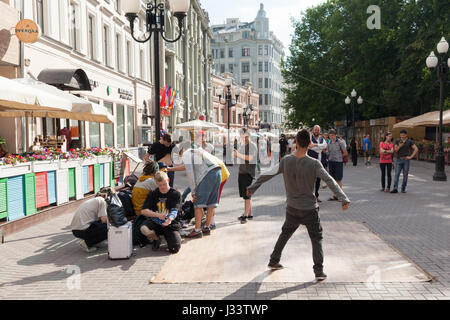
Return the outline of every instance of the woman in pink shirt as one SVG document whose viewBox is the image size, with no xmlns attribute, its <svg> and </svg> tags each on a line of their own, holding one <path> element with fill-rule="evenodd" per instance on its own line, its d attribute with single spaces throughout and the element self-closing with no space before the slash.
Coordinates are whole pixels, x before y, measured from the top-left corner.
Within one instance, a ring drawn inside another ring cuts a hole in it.
<svg viewBox="0 0 450 320">
<path fill-rule="evenodd" d="M 384 137 L 384 141 L 380 143 L 380 157 L 381 179 L 382 189 L 379 191 L 388 193 L 390 190 L 392 179 L 391 173 L 392 169 L 393 157 L 394 149 L 392 141 L 392 132 L 387 132 Z M 386 172 L 388 179 L 388 185 L 385 189 L 385 182 Z"/>
</svg>

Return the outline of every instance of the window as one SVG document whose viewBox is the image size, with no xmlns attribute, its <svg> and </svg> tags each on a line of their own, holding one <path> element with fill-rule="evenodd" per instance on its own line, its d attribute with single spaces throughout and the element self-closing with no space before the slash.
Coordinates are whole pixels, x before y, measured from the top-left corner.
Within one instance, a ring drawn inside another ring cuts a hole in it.
<svg viewBox="0 0 450 320">
<path fill-rule="evenodd" d="M 117 145 L 120 149 L 125 147 L 125 132 L 124 113 L 124 106 L 122 105 L 117 105 Z"/>
<path fill-rule="evenodd" d="M 269 47 L 270 46 L 266 45 L 264 47 L 264 52 L 265 56 L 268 56 L 269 54 Z"/>
<path fill-rule="evenodd" d="M 128 107 L 127 110 L 127 122 L 128 142 L 128 147 L 130 147 L 134 146 L 134 140 L 135 142 L 134 135 L 134 108 L 132 107 Z"/>
<path fill-rule="evenodd" d="M 259 105 L 263 105 L 263 95 L 260 95 L 259 98 Z"/>
<path fill-rule="evenodd" d="M 127 41 L 127 69 L 128 75 L 131 75 L 132 73 L 132 51 L 131 42 L 129 41 Z"/>
<path fill-rule="evenodd" d="M 232 73 L 233 73 L 233 64 L 229 64 L 229 72 Z"/>
<path fill-rule="evenodd" d="M 234 110 L 232 113 L 232 123 L 235 124 L 236 122 L 236 113 Z"/>
<path fill-rule="evenodd" d="M 245 40 L 246 39 L 250 38 L 250 31 L 243 31 L 242 36 Z"/>
<path fill-rule="evenodd" d="M 265 94 L 265 105 L 268 105 L 269 103 L 268 98 L 268 94 Z"/>
<path fill-rule="evenodd" d="M 263 80 L 264 79 L 260 78 L 258 80 L 258 88 L 263 88 Z"/>
<path fill-rule="evenodd" d="M 70 2 L 69 8 L 70 20 L 70 29 L 71 37 L 70 39 L 72 48 L 78 51 L 79 47 L 77 36 L 78 31 L 77 30 L 77 22 L 78 18 L 77 11 L 77 6 L 74 2 Z"/>
<path fill-rule="evenodd" d="M 94 59 L 94 39 L 95 35 L 94 34 L 95 26 L 94 17 L 90 15 L 88 15 L 88 52 L 89 58 Z"/>
<path fill-rule="evenodd" d="M 100 146 L 100 124 L 95 122 L 89 122 L 89 127 L 90 147 L 92 148 L 96 147 L 99 148 Z"/>
<path fill-rule="evenodd" d="M 265 79 L 265 87 L 267 90 L 268 86 L 268 80 L 270 79 L 266 78 Z"/>
<path fill-rule="evenodd" d="M 220 57 L 221 59 L 225 58 L 225 49 L 220 49 Z"/>
<path fill-rule="evenodd" d="M 116 34 L 116 65 L 117 71 L 119 71 L 121 66 L 121 42 L 120 35 L 118 34 Z"/>
<path fill-rule="evenodd" d="M 265 72 L 269 72 L 269 63 L 268 62 L 264 62 L 264 70 Z"/>
<path fill-rule="evenodd" d="M 267 87 L 272 88 L 272 81 L 269 77 L 268 81 L 269 79 L 269 86 Z"/>
<path fill-rule="evenodd" d="M 233 57 L 233 48 L 229 48 L 229 56 L 228 54 L 229 58 L 231 58 Z"/>
<path fill-rule="evenodd" d="M 264 46 L 260 45 L 258 47 L 258 55 L 260 55 L 260 57 L 263 53 L 263 47 Z"/>
<path fill-rule="evenodd" d="M 250 56 L 250 48 L 242 48 L 242 55 L 243 57 Z"/>
<path fill-rule="evenodd" d="M 263 72 L 263 63 L 261 60 L 258 64 L 258 72 Z"/>
<path fill-rule="evenodd" d="M 225 73 L 225 64 L 221 64 L 220 67 L 220 73 Z"/>
<path fill-rule="evenodd" d="M 114 135 L 113 124 L 105 124 L 104 127 L 105 143 L 106 147 L 114 147 Z M 113 115 L 113 104 L 108 102 L 104 102 L 104 105 L 110 114 Z"/>
<path fill-rule="evenodd" d="M 39 25 L 42 33 L 44 33 L 44 13 L 43 4 L 43 0 L 36 0 L 36 21 L 38 25 Z"/>
<path fill-rule="evenodd" d="M 110 64 L 109 57 L 109 49 L 110 45 L 109 32 L 109 27 L 105 25 L 104 24 L 103 31 L 103 54 L 104 64 L 108 66 Z"/>
<path fill-rule="evenodd" d="M 248 62 L 243 62 L 242 65 L 242 73 L 249 73 L 250 71 L 250 63 Z"/>
</svg>

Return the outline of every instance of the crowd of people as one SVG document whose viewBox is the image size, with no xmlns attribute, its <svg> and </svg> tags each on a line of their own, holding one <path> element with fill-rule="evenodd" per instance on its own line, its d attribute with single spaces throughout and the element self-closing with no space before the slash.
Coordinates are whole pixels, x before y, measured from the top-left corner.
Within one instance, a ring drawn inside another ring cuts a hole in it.
<svg viewBox="0 0 450 320">
<path fill-rule="evenodd" d="M 278 144 L 262 138 L 255 143 L 247 130 L 242 130 L 239 141 L 233 145 L 232 154 L 235 164 L 239 164 L 238 178 L 239 196 L 244 200 L 244 212 L 237 217 L 242 225 L 253 219 L 252 206 L 252 196 L 260 186 L 278 174 L 283 174 L 287 198 L 286 219 L 280 236 L 271 255 L 268 267 L 274 270 L 281 269 L 280 258 L 284 247 L 299 225 L 305 225 L 311 239 L 313 251 L 314 271 L 317 279 L 322 280 L 327 277 L 323 271 L 322 232 L 319 215 L 319 189 L 329 187 L 334 195 L 327 200 L 341 202 L 342 210 L 346 210 L 351 202 L 342 190 L 343 186 L 344 167 L 349 155 L 345 140 L 337 135 L 334 129 L 322 134 L 320 126 L 316 125 L 311 132 L 303 128 L 295 137 L 282 135 Z M 219 204 L 222 191 L 230 175 L 227 166 L 217 153 L 214 146 L 206 141 L 205 134 L 201 132 L 192 135 L 194 141 L 180 141 L 174 143 L 170 134 L 164 134 L 159 142 L 152 145 L 145 156 L 145 163 L 142 174 L 137 180 L 131 191 L 131 201 L 135 215 L 139 218 L 138 233 L 152 244 L 153 250 L 159 250 L 162 236 L 166 239 L 168 249 L 173 255 L 180 250 L 182 241 L 181 229 L 187 226 L 187 222 L 179 218 L 189 193 L 192 197 L 194 228 L 183 236 L 188 239 L 195 239 L 210 235 L 215 228 L 215 210 Z M 409 162 L 419 150 L 407 136 L 407 132 L 403 129 L 399 139 L 393 144 L 391 132 L 386 133 L 384 139 L 380 144 L 381 191 L 385 192 L 398 193 L 399 176 L 403 172 L 402 192 L 406 192 L 408 178 Z M 71 226 L 74 236 L 80 239 L 78 244 L 87 252 L 95 251 L 97 244 L 107 239 L 107 204 L 105 200 L 113 190 L 102 190 L 94 198 L 83 203 L 74 215 Z M 188 182 L 183 192 L 174 188 L 175 172 L 185 171 Z M 396 152 L 394 185 L 391 191 L 393 161 Z M 372 150 L 367 136 L 364 142 L 366 152 Z M 259 164 L 268 165 L 269 166 L 257 175 Z M 353 160 L 354 139 L 350 145 Z M 365 162 L 370 163 L 370 156 L 367 152 Z"/>
</svg>

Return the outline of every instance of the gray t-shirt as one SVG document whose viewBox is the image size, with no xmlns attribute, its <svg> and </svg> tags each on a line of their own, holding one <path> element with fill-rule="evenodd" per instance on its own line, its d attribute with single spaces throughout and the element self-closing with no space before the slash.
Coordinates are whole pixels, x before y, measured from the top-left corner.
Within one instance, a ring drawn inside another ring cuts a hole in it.
<svg viewBox="0 0 450 320">
<path fill-rule="evenodd" d="M 96 197 L 85 202 L 79 207 L 75 213 L 71 223 L 71 230 L 78 230 L 82 231 L 88 229 L 92 222 L 100 220 L 101 217 L 107 217 L 107 210 L 106 201 L 101 197 Z"/>
<path fill-rule="evenodd" d="M 301 210 L 311 210 L 319 207 L 315 195 L 315 187 L 316 179 L 319 178 L 325 181 L 329 187 L 344 204 L 351 202 L 336 182 L 323 167 L 319 160 L 306 156 L 300 159 L 292 154 L 282 159 L 279 165 L 268 171 L 261 173 L 261 175 L 248 189 L 253 193 L 264 183 L 281 173 L 283 174 L 286 192 L 287 204 L 290 207 Z"/>
<path fill-rule="evenodd" d="M 343 150 L 346 150 L 346 144 L 343 140 L 339 139 L 335 139 L 337 140 L 333 143 L 331 140 L 328 144 L 328 148 L 329 154 L 328 161 L 333 162 L 343 162 L 343 156 L 342 154 Z"/>
<path fill-rule="evenodd" d="M 252 161 L 245 161 L 239 158 L 238 159 L 238 163 L 240 164 L 239 169 L 239 174 L 250 174 L 254 179 L 256 176 L 256 171 L 257 153 L 257 149 L 256 145 L 252 142 L 250 141 L 248 145 L 242 144 L 239 148 L 238 153 L 239 153 L 246 156 L 250 155 L 252 157 Z"/>
<path fill-rule="evenodd" d="M 400 147 L 397 153 L 397 157 L 398 159 L 410 156 L 413 152 L 414 151 L 413 147 L 414 143 L 412 140 L 408 139 L 406 139 L 402 147 Z M 401 138 L 400 140 L 399 138 L 394 145 L 399 146 L 402 142 Z"/>
</svg>

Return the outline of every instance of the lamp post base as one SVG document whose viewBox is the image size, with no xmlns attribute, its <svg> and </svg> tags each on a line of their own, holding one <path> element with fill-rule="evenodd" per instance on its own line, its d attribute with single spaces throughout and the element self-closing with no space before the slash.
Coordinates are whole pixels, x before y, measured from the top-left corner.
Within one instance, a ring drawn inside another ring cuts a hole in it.
<svg viewBox="0 0 450 320">
<path fill-rule="evenodd" d="M 436 156 L 436 167 L 435 172 L 433 176 L 433 181 L 447 181 L 447 177 L 445 171 L 445 159 L 444 154 L 439 152 Z"/>
</svg>

